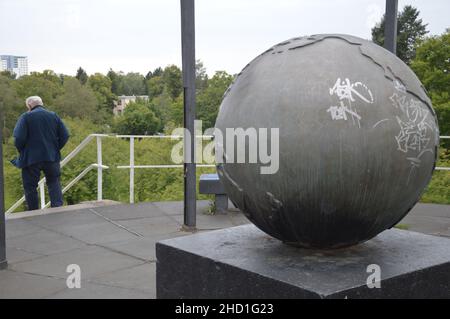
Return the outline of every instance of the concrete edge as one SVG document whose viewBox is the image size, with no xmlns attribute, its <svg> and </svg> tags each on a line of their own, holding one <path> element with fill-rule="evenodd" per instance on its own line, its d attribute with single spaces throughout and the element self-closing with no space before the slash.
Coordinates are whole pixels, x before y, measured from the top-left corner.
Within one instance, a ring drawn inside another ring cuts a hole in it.
<svg viewBox="0 0 450 319">
<path fill-rule="evenodd" d="M 30 217 L 46 215 L 58 213 L 62 213 L 75 211 L 85 209 L 100 207 L 110 206 L 122 204 L 123 203 L 115 201 L 109 200 L 102 200 L 104 201 L 99 201 L 85 202 L 78 204 L 60 207 L 52 208 L 47 208 L 42 210 L 38 210 L 22 212 L 7 214 L 5 216 L 5 220 L 12 220 L 25 218 Z"/>
</svg>

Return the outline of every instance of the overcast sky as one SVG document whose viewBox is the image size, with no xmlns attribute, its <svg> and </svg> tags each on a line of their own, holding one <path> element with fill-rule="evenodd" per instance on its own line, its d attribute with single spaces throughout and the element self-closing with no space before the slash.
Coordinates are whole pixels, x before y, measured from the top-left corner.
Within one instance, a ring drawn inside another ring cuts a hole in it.
<svg viewBox="0 0 450 319">
<path fill-rule="evenodd" d="M 146 73 L 154 68 L 171 64 L 181 65 L 181 49 L 179 0 L 0 0 L 0 54 L 28 55 L 30 71 L 54 70 L 58 73 L 74 74 L 80 65 L 90 74 L 97 72 L 106 73 L 110 67 L 117 71 Z M 253 58 L 274 44 L 295 36 L 322 33 L 344 33 L 370 39 L 370 29 L 380 18 L 384 12 L 385 0 L 196 0 L 197 57 L 203 61 L 210 75 L 218 70 L 225 70 L 230 73 L 237 73 Z M 399 9 L 409 3 L 421 11 L 421 18 L 427 23 L 430 34 L 440 34 L 450 27 L 450 0 L 399 0 Z"/>
</svg>

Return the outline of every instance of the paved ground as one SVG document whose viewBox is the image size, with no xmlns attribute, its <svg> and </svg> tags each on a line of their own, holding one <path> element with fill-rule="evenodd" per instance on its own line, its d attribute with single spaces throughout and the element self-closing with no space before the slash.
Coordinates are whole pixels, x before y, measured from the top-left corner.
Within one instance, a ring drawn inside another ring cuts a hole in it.
<svg viewBox="0 0 450 319">
<path fill-rule="evenodd" d="M 450 237 L 450 205 L 422 204 L 417 204 L 413 209 L 400 223 L 402 226 L 406 226 L 406 229 L 423 233 L 440 236 Z"/>
<path fill-rule="evenodd" d="M 117 205 L 111 206 L 83 204 L 70 211 L 66 208 L 62 211 L 55 209 L 48 210 L 45 215 L 33 213 L 26 213 L 25 217 L 18 218 L 18 214 L 7 220 L 6 226 L 8 269 L 0 272 L 0 298 L 155 298 L 155 244 L 158 240 L 191 234 L 180 230 L 183 219 L 182 202 L 155 202 L 132 205 Z M 208 201 L 199 201 L 197 222 L 199 231 L 204 231 L 234 226 L 248 222 L 239 212 L 230 212 L 226 215 L 207 215 Z M 81 268 L 81 289 L 68 289 L 66 283 L 67 276 L 66 267 L 71 264 L 78 264 Z"/>
<path fill-rule="evenodd" d="M 61 211 L 53 209 L 44 214 L 28 213 L 23 218 L 16 215 L 6 222 L 7 248 L 9 266 L 7 270 L 0 271 L 0 298 L 155 298 L 155 254 L 154 245 L 158 240 L 191 234 L 179 230 L 183 221 L 181 202 L 164 202 L 144 203 L 133 205 L 114 205 L 110 202 L 99 204 L 85 204 Z M 411 230 L 450 237 L 450 206 L 438 205 L 418 204 L 402 223 Z M 204 231 L 240 225 L 248 221 L 238 212 L 232 211 L 225 215 L 206 215 L 208 201 L 199 201 L 198 206 L 198 231 Z M 81 268 L 81 289 L 68 289 L 66 285 L 67 267 L 71 264 L 78 264 Z"/>
</svg>

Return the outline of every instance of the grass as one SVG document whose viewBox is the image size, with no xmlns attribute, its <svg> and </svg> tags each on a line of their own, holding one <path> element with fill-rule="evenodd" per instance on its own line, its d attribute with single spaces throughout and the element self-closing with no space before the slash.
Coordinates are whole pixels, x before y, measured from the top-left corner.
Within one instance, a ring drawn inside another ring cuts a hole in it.
<svg viewBox="0 0 450 319">
<path fill-rule="evenodd" d="M 395 226 L 393 227 L 399 229 L 403 230 L 407 230 L 411 227 L 409 225 L 405 224 L 398 224 Z"/>
</svg>

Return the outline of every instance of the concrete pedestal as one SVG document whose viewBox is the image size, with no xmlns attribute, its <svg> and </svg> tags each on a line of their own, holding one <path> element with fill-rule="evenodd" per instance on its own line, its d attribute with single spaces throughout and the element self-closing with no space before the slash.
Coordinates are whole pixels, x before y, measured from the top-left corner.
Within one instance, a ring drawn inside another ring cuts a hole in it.
<svg viewBox="0 0 450 319">
<path fill-rule="evenodd" d="M 157 298 L 450 298 L 450 239 L 396 229 L 388 230 L 368 242 L 345 249 L 323 251 L 303 249 L 289 246 L 267 235 L 252 225 L 246 225 L 162 241 L 156 244 L 157 270 Z M 367 282 L 373 283 L 377 278 L 374 272 L 379 266 L 381 277 L 380 288 L 368 288 Z"/>
<path fill-rule="evenodd" d="M 219 195 L 215 195 L 215 200 L 216 212 L 219 213 L 225 213 L 226 215 L 228 208 L 228 202 L 229 200 L 227 195 L 225 194 L 217 194 Z"/>
</svg>

